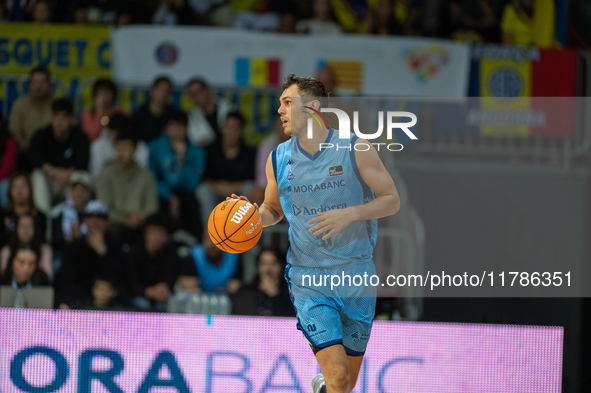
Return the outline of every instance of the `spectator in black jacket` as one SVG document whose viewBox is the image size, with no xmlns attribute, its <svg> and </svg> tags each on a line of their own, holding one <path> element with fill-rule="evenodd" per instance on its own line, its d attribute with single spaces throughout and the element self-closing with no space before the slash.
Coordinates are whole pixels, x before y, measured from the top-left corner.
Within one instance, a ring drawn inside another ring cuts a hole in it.
<svg viewBox="0 0 591 393">
<path fill-rule="evenodd" d="M 167 303 L 177 279 L 181 276 L 194 275 L 194 268 L 190 260 L 180 258 L 175 248 L 168 241 L 169 230 L 166 218 L 161 215 L 152 215 L 146 219 L 143 239 L 132 247 L 127 257 L 130 274 L 130 281 L 133 298 L 132 303 L 135 308 L 141 311 L 165 311 Z"/>
<path fill-rule="evenodd" d="M 246 145 L 243 137 L 245 126 L 245 118 L 238 112 L 230 112 L 227 116 L 221 134 L 221 138 L 206 148 L 206 164 L 205 171 L 203 176 L 204 180 L 197 189 L 197 197 L 200 203 L 203 228 L 207 228 L 207 221 L 211 212 L 216 205 L 232 194 L 249 196 L 254 184 L 256 161 L 256 149 Z"/>
<path fill-rule="evenodd" d="M 141 140 L 148 142 L 159 137 L 162 133 L 166 122 L 172 110 L 172 108 L 169 103 L 172 95 L 173 87 L 172 81 L 166 77 L 158 77 L 152 84 L 149 100 L 135 111 L 132 116 L 134 125 L 138 133 Z"/>
<path fill-rule="evenodd" d="M 257 259 L 258 274 L 253 282 L 242 286 L 238 292 L 232 297 L 233 309 L 233 314 L 237 315 L 272 316 L 295 316 L 294 308 L 291 301 L 286 281 L 283 278 L 285 267 L 285 260 L 281 252 L 275 249 L 269 248 L 263 248 L 259 253 Z"/>
<path fill-rule="evenodd" d="M 52 206 L 64 200 L 69 178 L 75 170 L 87 170 L 89 161 L 89 142 L 87 136 L 77 128 L 72 126 L 74 120 L 72 101 L 65 99 L 59 99 L 52 103 L 51 125 L 36 132 L 31 142 L 30 151 L 32 164 L 35 168 L 32 175 L 32 179 L 35 202 L 40 211 L 46 214 L 50 212 Z"/>
<path fill-rule="evenodd" d="M 85 210 L 85 222 L 87 230 L 85 237 L 74 241 L 66 246 L 63 251 L 62 266 L 56 278 L 56 300 L 60 308 L 78 308 L 91 301 L 91 292 L 95 277 L 102 275 L 117 277 L 116 288 L 119 294 L 124 294 L 123 289 L 126 283 L 127 271 L 124 264 L 124 258 L 121 243 L 109 235 L 110 224 L 106 205 L 99 200 L 90 201 Z"/>
</svg>

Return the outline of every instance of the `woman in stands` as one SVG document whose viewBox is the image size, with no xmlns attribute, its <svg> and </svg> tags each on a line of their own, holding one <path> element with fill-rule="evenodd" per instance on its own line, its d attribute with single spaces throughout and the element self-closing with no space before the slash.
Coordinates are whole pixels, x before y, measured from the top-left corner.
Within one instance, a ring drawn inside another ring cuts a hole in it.
<svg viewBox="0 0 591 393">
<path fill-rule="evenodd" d="M 7 244 L 11 234 L 15 231 L 16 227 L 17 217 L 25 213 L 29 214 L 33 217 L 35 224 L 35 230 L 39 235 L 43 243 L 45 240 L 45 231 L 47 226 L 46 216 L 37 210 L 33 200 L 32 187 L 29 175 L 25 172 L 17 172 L 11 176 L 8 189 L 9 202 L 5 209 L 1 212 L 0 219 L 2 226 L 0 229 L 0 247 Z"/>
<path fill-rule="evenodd" d="M 117 89 L 114 83 L 109 79 L 105 78 L 101 78 L 94 83 L 92 91 L 93 101 L 93 106 L 82 113 L 81 118 L 81 127 L 91 143 L 99 137 L 103 129 L 108 125 L 110 117 L 116 113 L 125 113 L 123 108 L 116 106 Z"/>
<path fill-rule="evenodd" d="M 16 224 L 16 229 L 10 236 L 9 244 L 0 249 L 0 271 L 3 271 L 7 268 L 10 257 L 21 247 L 26 247 L 35 251 L 40 257 L 39 262 L 39 266 L 47 275 L 50 281 L 53 275 L 52 262 L 53 254 L 52 249 L 48 244 L 44 244 L 41 239 L 41 234 L 35 228 L 34 218 L 28 213 L 19 215 Z"/>
<path fill-rule="evenodd" d="M 11 256 L 10 261 L 2 276 L 1 283 L 4 285 L 11 285 L 14 289 L 25 288 L 29 288 L 33 286 L 45 286 L 49 285 L 49 280 L 46 273 L 39 268 L 39 255 L 36 251 L 24 246 L 17 249 Z"/>
</svg>

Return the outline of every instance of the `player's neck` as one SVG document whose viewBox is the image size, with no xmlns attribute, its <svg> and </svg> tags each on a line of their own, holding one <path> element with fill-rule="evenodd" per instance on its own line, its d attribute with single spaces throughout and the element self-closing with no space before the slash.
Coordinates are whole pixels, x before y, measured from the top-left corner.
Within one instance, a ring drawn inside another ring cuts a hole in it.
<svg viewBox="0 0 591 393">
<path fill-rule="evenodd" d="M 320 144 L 325 142 L 328 135 L 329 131 L 326 127 L 321 127 L 316 124 L 313 127 L 312 137 L 308 139 L 307 130 L 305 134 L 298 138 L 300 147 L 311 155 L 314 155 L 320 148 Z"/>
</svg>

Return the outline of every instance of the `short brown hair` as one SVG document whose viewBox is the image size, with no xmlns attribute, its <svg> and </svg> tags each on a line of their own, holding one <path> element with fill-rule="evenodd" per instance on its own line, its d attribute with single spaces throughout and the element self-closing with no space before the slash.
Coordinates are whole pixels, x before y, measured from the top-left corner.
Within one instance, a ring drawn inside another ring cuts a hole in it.
<svg viewBox="0 0 591 393">
<path fill-rule="evenodd" d="M 318 98 L 320 102 L 320 107 L 324 107 L 328 106 L 329 100 L 329 94 L 322 82 L 317 79 L 309 77 L 298 77 L 293 73 L 291 73 L 285 78 L 282 86 L 284 90 L 295 84 L 297 86 L 302 97 L 309 97 Z"/>
</svg>

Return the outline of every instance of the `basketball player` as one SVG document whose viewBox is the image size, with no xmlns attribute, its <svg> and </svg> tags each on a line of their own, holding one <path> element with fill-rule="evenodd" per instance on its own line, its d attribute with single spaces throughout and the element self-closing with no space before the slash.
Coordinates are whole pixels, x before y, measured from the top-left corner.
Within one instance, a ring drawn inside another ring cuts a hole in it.
<svg viewBox="0 0 591 393">
<path fill-rule="evenodd" d="M 307 119 L 313 113 L 328 105 L 328 93 L 324 85 L 316 79 L 290 74 L 284 81 L 278 112 L 283 124 L 284 132 L 292 138 L 278 146 L 269 156 L 266 167 L 267 182 L 264 201 L 259 209 L 264 226 L 274 225 L 286 217 L 289 224 L 288 264 L 285 275 L 298 321 L 297 327 L 309 342 L 323 372 L 312 379 L 313 393 L 349 393 L 355 386 L 369 338 L 376 305 L 376 288 L 368 284 L 356 286 L 348 282 L 343 287 L 331 288 L 329 280 L 326 286 L 315 286 L 304 280 L 305 275 L 320 277 L 325 275 L 352 276 L 375 275 L 372 254 L 377 232 L 377 219 L 395 214 L 401 203 L 394 183 L 371 143 L 351 133 L 349 139 L 340 139 L 338 131 L 327 127 L 321 122 L 314 121 L 311 139 L 307 133 Z M 354 146 L 363 143 L 371 147 L 361 146 L 356 151 Z M 233 194 L 231 198 L 247 199 Z"/>
</svg>

